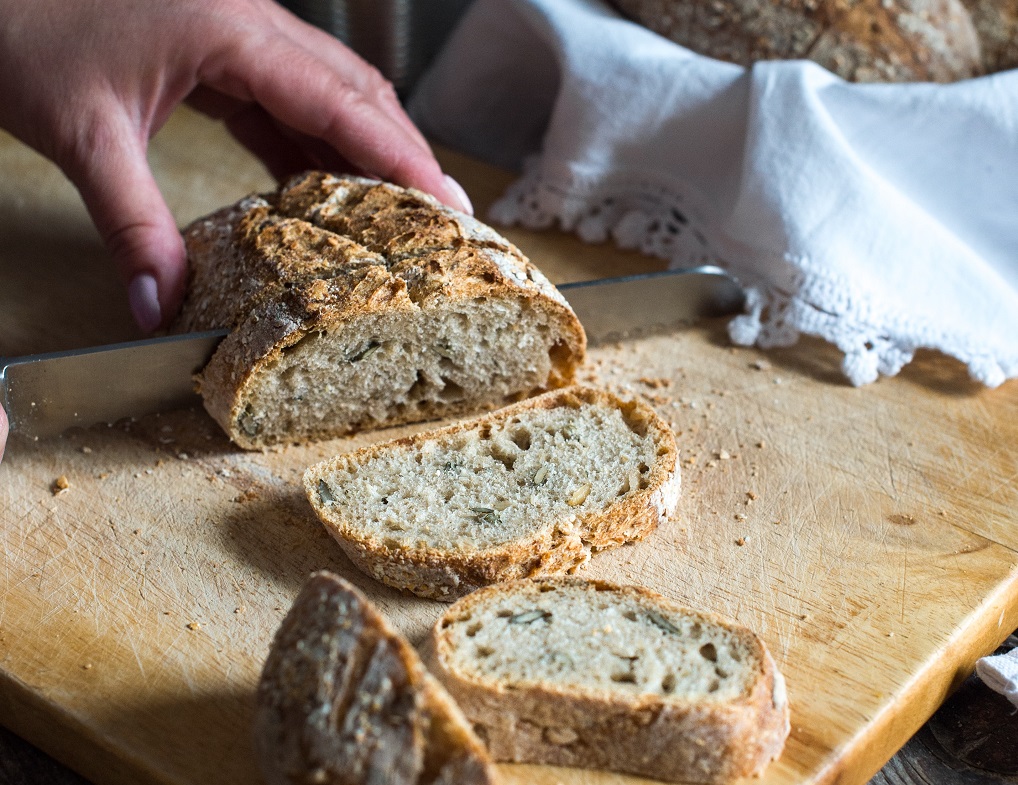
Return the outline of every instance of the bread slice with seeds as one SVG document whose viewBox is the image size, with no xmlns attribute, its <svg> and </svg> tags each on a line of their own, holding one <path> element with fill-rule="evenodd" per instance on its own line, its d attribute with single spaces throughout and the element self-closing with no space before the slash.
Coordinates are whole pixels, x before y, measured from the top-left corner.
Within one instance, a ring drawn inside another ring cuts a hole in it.
<svg viewBox="0 0 1018 785">
<path fill-rule="evenodd" d="M 424 652 L 425 662 L 461 707 L 495 760 L 607 769 L 673 782 L 726 783 L 743 776 L 760 774 L 781 752 L 789 730 L 789 711 L 782 677 L 762 641 L 751 631 L 719 617 L 684 608 L 649 590 L 569 577 L 511 582 L 482 589 L 450 606 L 436 624 Z"/>
<path fill-rule="evenodd" d="M 323 785 L 493 785 L 495 778 L 489 757 L 454 702 L 425 669 L 411 646 L 352 585 L 330 573 L 318 572 L 309 577 L 276 634 L 258 686 L 254 736 L 263 773 L 269 785 L 316 783 Z"/>
<path fill-rule="evenodd" d="M 296 177 L 274 193 L 252 196 L 191 224 L 183 231 L 191 270 L 188 292 L 174 332 L 231 329 L 197 380 L 207 409 L 237 445 L 250 449 L 337 436 L 352 431 L 479 412 L 571 383 L 585 352 L 584 331 L 564 298 L 516 247 L 483 224 L 421 192 L 371 180 L 314 172 Z"/>
<path fill-rule="evenodd" d="M 357 567 L 384 583 L 429 598 L 450 601 L 481 586 L 507 580 L 572 571 L 587 561 L 591 553 L 641 539 L 673 513 L 679 499 L 680 479 L 674 438 L 667 424 L 648 406 L 594 388 L 575 387 L 545 394 L 467 422 L 362 449 L 313 466 L 304 475 L 304 488 L 317 515 Z"/>
</svg>

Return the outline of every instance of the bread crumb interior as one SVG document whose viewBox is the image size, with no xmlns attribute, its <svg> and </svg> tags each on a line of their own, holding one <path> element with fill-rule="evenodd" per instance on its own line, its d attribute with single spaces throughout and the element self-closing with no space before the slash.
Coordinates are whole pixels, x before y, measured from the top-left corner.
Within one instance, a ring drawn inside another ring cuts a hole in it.
<svg viewBox="0 0 1018 785">
<path fill-rule="evenodd" d="M 465 407 L 506 404 L 519 392 L 539 391 L 550 375 L 557 346 L 546 314 L 519 301 L 478 298 L 449 307 L 418 308 L 415 313 L 375 314 L 353 319 L 331 332 L 313 332 L 282 353 L 277 363 L 264 365 L 248 387 L 237 425 L 246 433 L 265 442 L 312 435 L 332 429 L 338 421 L 366 429 L 391 421 L 412 422 L 436 418 Z"/>
<path fill-rule="evenodd" d="M 443 634 L 450 642 L 449 665 L 457 672 L 479 680 L 520 687 L 549 683 L 566 688 L 654 695 L 701 701 L 727 701 L 744 693 L 755 674 L 757 656 L 747 641 L 728 629 L 698 615 L 664 610 L 646 598 L 583 586 L 541 584 L 539 589 L 523 593 L 494 592 L 472 605 L 468 614 L 444 624 Z"/>
<path fill-rule="evenodd" d="M 391 546 L 436 548 L 446 551 L 468 552 L 518 540 L 553 525 L 566 526 L 585 512 L 600 512 L 619 499 L 646 487 L 660 449 L 642 421 L 630 421 L 617 407 L 579 402 L 575 405 L 535 410 L 416 444 L 398 444 L 372 454 L 358 464 L 347 462 L 322 478 L 318 488 L 324 504 L 336 506 L 358 531 L 358 537 L 374 537 Z"/>
</svg>

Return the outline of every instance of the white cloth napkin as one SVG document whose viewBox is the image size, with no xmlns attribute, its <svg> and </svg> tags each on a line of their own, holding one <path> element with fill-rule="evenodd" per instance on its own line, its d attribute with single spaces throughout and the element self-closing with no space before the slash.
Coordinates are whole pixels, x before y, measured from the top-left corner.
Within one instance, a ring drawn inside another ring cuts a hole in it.
<svg viewBox="0 0 1018 785">
<path fill-rule="evenodd" d="M 734 342 L 768 347 L 793 344 L 801 333 L 818 334 L 844 351 L 843 371 L 855 385 L 897 372 L 919 347 L 934 347 L 965 362 L 974 378 L 992 387 L 1018 374 L 1018 70 L 953 84 L 865 85 L 846 82 L 808 61 L 765 62 L 748 69 L 699 56 L 621 18 L 599 0 L 477 0 L 414 93 L 410 112 L 437 141 L 500 165 L 524 169 L 523 175 L 491 210 L 493 221 L 539 228 L 557 223 L 592 243 L 608 240 L 666 258 L 674 268 L 708 261 L 728 268 L 748 289 L 747 313 L 732 320 L 729 331 Z"/>
<path fill-rule="evenodd" d="M 991 689 L 1003 695 L 1014 705 L 1018 708 L 1018 647 L 1006 653 L 980 658 L 976 664 L 976 671 L 981 680 Z"/>
</svg>

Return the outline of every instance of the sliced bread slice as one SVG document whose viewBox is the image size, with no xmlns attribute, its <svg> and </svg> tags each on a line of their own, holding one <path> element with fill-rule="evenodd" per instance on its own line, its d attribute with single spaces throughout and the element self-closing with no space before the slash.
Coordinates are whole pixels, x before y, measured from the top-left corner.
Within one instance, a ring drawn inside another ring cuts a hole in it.
<svg viewBox="0 0 1018 785">
<path fill-rule="evenodd" d="M 197 379 L 206 408 L 238 446 L 249 449 L 326 438 L 354 431 L 489 410 L 541 392 L 571 384 L 585 353 L 585 336 L 577 318 L 562 296 L 516 247 L 479 221 L 450 209 L 421 192 L 371 180 L 312 172 L 294 178 L 274 193 L 252 196 L 189 225 L 184 232 L 190 267 L 189 291 L 173 331 L 232 329 Z"/>
<path fill-rule="evenodd" d="M 353 586 L 328 572 L 318 572 L 309 577 L 276 634 L 258 686 L 254 737 L 263 773 L 269 785 L 316 783 L 323 785 L 493 785 L 495 778 L 489 757 L 454 702 L 422 665 L 414 649 Z"/>
<path fill-rule="evenodd" d="M 644 538 L 674 511 L 679 497 L 680 481 L 675 440 L 668 426 L 649 406 L 592 388 L 575 387 L 542 395 L 467 422 L 368 447 L 312 466 L 304 475 L 305 491 L 316 513 L 356 566 L 383 583 L 429 598 L 450 601 L 481 586 L 501 581 L 570 571 L 585 563 L 593 552 Z"/>
<path fill-rule="evenodd" d="M 436 624 L 425 650 L 425 663 L 446 686 L 496 760 L 608 769 L 674 782 L 727 783 L 739 777 L 758 774 L 781 753 L 789 728 L 789 713 L 783 680 L 762 641 L 751 631 L 716 616 L 683 608 L 650 590 L 571 578 L 555 578 L 512 582 L 482 589 L 450 606 Z"/>
</svg>

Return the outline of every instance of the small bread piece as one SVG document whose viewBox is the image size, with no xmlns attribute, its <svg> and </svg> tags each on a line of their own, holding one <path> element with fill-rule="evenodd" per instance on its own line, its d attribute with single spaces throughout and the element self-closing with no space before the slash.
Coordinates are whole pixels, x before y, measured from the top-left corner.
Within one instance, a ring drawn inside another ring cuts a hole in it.
<svg viewBox="0 0 1018 785">
<path fill-rule="evenodd" d="M 980 45 L 973 22 L 961 0 L 611 0 L 624 14 L 663 36 L 702 55 L 747 66 L 761 60 L 809 58 L 849 81 L 868 82 L 956 81 L 982 74 Z"/>
<path fill-rule="evenodd" d="M 262 770 L 268 785 L 492 785 L 495 779 L 489 757 L 454 702 L 423 667 L 415 651 L 353 586 L 327 571 L 310 575 L 276 634 L 258 686 L 254 736 Z"/>
<path fill-rule="evenodd" d="M 649 406 L 591 388 L 575 387 L 545 394 L 471 421 L 366 448 L 314 465 L 304 475 L 304 488 L 316 513 L 356 566 L 383 583 L 429 598 L 449 601 L 492 582 L 571 571 L 588 561 L 590 553 L 644 538 L 674 511 L 679 497 L 680 479 L 674 435 Z"/>
<path fill-rule="evenodd" d="M 726 783 L 743 776 L 760 774 L 781 753 L 790 725 L 784 682 L 764 644 L 753 632 L 716 616 L 686 609 L 649 590 L 575 578 L 554 578 L 512 582 L 482 589 L 452 605 L 436 623 L 424 654 L 425 662 L 458 703 L 496 760 L 607 769 L 673 782 Z"/>
<path fill-rule="evenodd" d="M 254 195 L 193 223 L 183 230 L 192 277 L 174 332 L 232 328 L 198 378 L 204 405 L 237 445 L 249 449 L 328 438 L 353 431 L 483 411 L 571 383 L 586 350 L 583 329 L 563 297 L 513 245 L 483 224 L 421 192 L 371 180 L 313 172 L 296 177 L 271 194 Z"/>
</svg>

